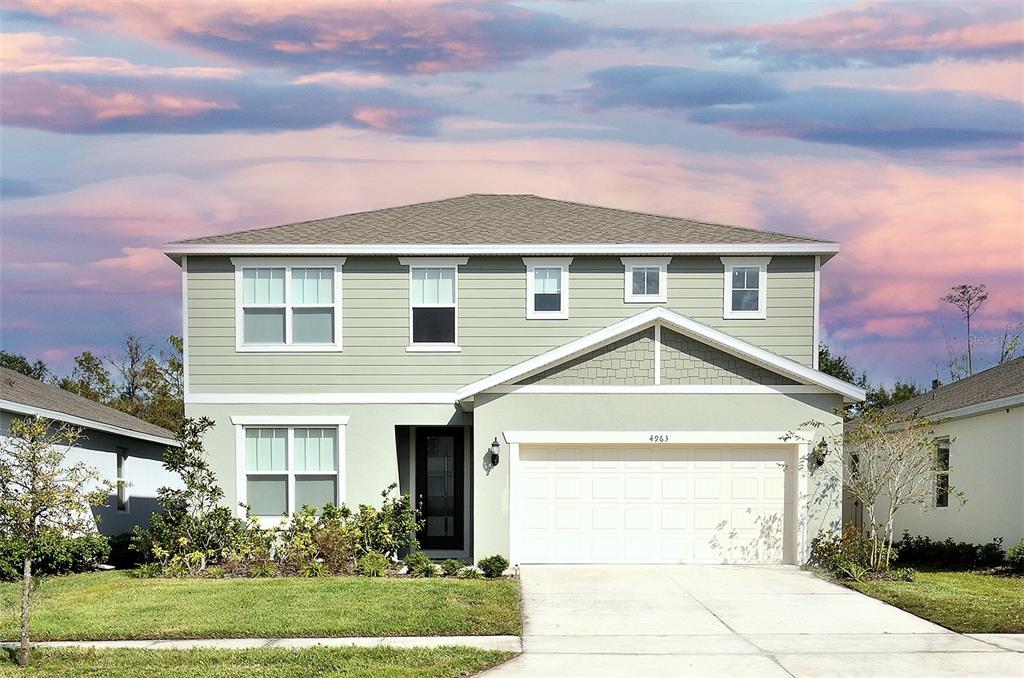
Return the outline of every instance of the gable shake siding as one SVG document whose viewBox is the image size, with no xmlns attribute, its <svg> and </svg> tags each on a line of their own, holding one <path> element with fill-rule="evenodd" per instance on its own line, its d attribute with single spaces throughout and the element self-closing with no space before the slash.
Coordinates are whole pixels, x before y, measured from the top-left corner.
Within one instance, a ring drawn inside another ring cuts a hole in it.
<svg viewBox="0 0 1024 678">
<path fill-rule="evenodd" d="M 654 384 L 654 330 L 652 326 L 641 332 L 625 337 L 584 355 L 518 382 L 522 385 L 540 384 L 545 385 L 604 385 L 633 386 Z"/>
<path fill-rule="evenodd" d="M 188 261 L 188 294 L 187 305 L 190 391 L 194 393 L 295 393 L 373 391 L 450 391 L 638 313 L 656 304 L 623 303 L 623 267 L 618 257 L 576 256 L 569 270 L 569 320 L 526 320 L 526 268 L 520 257 L 470 257 L 458 274 L 458 353 L 409 353 L 409 269 L 392 256 L 350 256 L 344 265 L 342 279 L 343 353 L 235 353 L 234 267 L 228 257 L 189 256 Z M 768 267 L 767 320 L 723 320 L 723 265 L 718 257 L 681 256 L 673 258 L 668 270 L 668 308 L 768 350 L 810 366 L 813 358 L 814 256 L 775 256 Z"/>
</svg>

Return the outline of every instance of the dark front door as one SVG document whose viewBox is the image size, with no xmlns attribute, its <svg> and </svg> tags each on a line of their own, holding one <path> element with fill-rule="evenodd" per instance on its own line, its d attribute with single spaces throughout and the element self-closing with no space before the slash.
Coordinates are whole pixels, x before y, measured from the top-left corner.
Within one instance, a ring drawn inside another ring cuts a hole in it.
<svg viewBox="0 0 1024 678">
<path fill-rule="evenodd" d="M 463 548 L 463 512 L 464 504 L 463 481 L 464 451 L 464 433 L 462 428 L 433 427 L 416 429 L 416 501 L 425 525 L 417 536 L 422 549 L 449 549 L 458 550 Z"/>
</svg>

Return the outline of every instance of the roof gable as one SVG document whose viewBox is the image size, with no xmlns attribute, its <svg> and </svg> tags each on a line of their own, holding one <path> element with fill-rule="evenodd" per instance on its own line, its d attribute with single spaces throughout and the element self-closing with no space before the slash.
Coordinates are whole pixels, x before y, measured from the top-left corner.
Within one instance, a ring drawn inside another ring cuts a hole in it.
<svg viewBox="0 0 1024 678">
<path fill-rule="evenodd" d="M 685 316 L 661 307 L 655 307 L 532 358 L 463 387 L 456 392 L 457 400 L 466 400 L 481 392 L 500 385 L 521 380 L 527 376 L 578 357 L 598 347 L 635 333 L 640 329 L 652 325 L 660 325 L 674 331 L 802 384 L 817 386 L 841 395 L 848 401 L 863 401 L 866 395 L 863 389 L 793 361 L 714 329 Z"/>
<path fill-rule="evenodd" d="M 715 252 L 744 251 L 759 245 L 768 253 L 789 251 L 830 255 L 839 249 L 834 242 L 759 230 L 537 197 L 533 195 L 473 194 L 459 197 L 181 241 L 169 244 L 164 250 L 171 254 L 217 253 L 235 253 L 243 248 L 287 253 L 289 247 L 320 248 L 355 253 L 414 252 L 414 246 L 480 247 L 515 249 L 495 253 L 528 253 L 522 246 L 545 247 L 551 250 L 601 245 L 615 249 L 607 253 L 628 252 L 640 245 L 682 246 L 713 248 Z"/>
</svg>

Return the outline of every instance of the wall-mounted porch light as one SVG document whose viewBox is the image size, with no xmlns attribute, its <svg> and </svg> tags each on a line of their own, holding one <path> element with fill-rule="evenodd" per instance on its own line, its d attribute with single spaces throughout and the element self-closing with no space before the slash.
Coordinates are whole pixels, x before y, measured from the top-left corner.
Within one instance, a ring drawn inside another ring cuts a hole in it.
<svg viewBox="0 0 1024 678">
<path fill-rule="evenodd" d="M 499 454 L 500 450 L 500 445 L 496 437 L 495 437 L 493 441 L 489 447 L 490 456 L 490 460 L 491 466 L 498 466 L 500 458 Z"/>
</svg>

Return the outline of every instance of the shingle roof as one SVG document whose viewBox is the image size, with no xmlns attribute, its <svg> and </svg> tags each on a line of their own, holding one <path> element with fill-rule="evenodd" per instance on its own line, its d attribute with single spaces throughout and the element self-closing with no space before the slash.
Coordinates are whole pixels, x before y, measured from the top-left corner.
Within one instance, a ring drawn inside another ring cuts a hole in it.
<svg viewBox="0 0 1024 678">
<path fill-rule="evenodd" d="M 185 244 L 264 245 L 368 245 L 391 244 L 413 245 L 550 244 L 568 245 L 579 244 L 803 244 L 818 243 L 835 245 L 827 241 L 772 232 L 590 205 L 521 194 L 472 194 L 464 196 L 207 237 L 178 241 Z"/>
<path fill-rule="evenodd" d="M 960 408 L 1011 396 L 1024 394 L 1024 356 L 952 383 L 942 386 L 895 406 L 894 409 L 901 412 L 910 412 L 919 409 L 922 416 L 939 415 Z"/>
<path fill-rule="evenodd" d="M 30 407 L 47 410 L 138 433 L 172 440 L 176 437 L 173 432 L 130 415 L 69 392 L 56 386 L 44 383 L 8 368 L 0 368 L 0 399 Z"/>
</svg>

